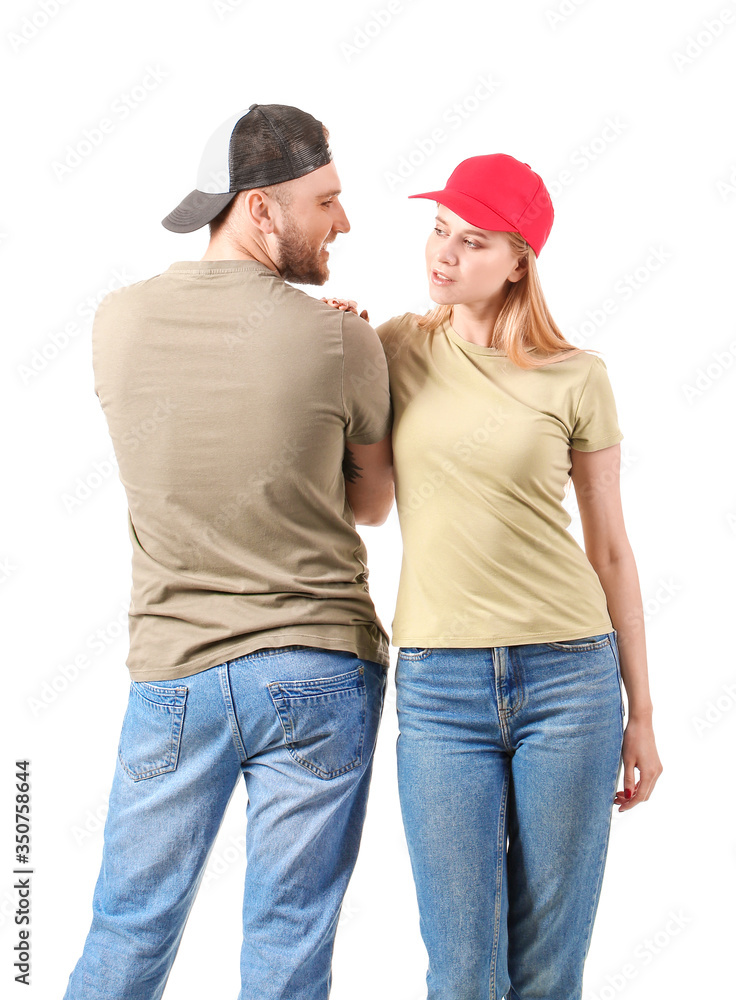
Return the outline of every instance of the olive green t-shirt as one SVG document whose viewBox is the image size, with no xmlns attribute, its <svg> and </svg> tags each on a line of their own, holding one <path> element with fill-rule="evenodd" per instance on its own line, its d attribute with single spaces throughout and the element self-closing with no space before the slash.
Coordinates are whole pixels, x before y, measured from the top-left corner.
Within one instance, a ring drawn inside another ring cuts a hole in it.
<svg viewBox="0 0 736 1000">
<path fill-rule="evenodd" d="M 534 370 L 516 367 L 501 350 L 468 343 L 448 323 L 431 333 L 419 328 L 413 313 L 393 318 L 376 329 L 387 356 L 394 420 L 392 434 L 397 505 L 404 548 L 391 644 L 408 647 L 468 647 L 510 645 L 579 638 L 613 631 L 601 582 L 585 554 L 567 528 L 572 520 L 562 503 L 571 468 L 570 449 L 593 451 L 611 446 L 623 439 L 605 363 L 597 356 L 584 352 Z"/>
<path fill-rule="evenodd" d="M 95 388 L 107 420 L 128 502 L 128 527 L 133 549 L 128 668 L 134 680 L 172 679 L 195 673 L 257 649 L 296 645 L 346 651 L 389 667 L 389 642 L 369 594 L 366 552 L 347 500 L 342 466 L 346 442 L 373 444 L 389 434 L 391 417 L 385 356 L 375 331 L 357 316 L 335 310 L 288 283 L 262 263 L 247 260 L 177 261 L 161 274 L 109 293 L 98 307 L 92 330 Z"/>
</svg>

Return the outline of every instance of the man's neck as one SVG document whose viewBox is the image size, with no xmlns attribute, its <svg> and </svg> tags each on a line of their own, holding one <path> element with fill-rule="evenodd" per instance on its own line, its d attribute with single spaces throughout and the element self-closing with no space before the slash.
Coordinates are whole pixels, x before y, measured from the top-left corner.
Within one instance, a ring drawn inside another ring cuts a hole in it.
<svg viewBox="0 0 736 1000">
<path fill-rule="evenodd" d="M 234 244 L 229 240 L 215 237 L 211 238 L 206 251 L 201 260 L 255 260 L 265 265 L 279 274 L 277 267 L 264 250 L 256 245 L 249 247 Z"/>
</svg>

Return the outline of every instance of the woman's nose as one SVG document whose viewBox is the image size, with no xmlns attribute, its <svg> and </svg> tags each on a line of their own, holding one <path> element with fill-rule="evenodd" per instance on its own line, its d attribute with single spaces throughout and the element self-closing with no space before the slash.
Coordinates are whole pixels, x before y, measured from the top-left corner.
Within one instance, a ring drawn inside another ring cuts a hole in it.
<svg viewBox="0 0 736 1000">
<path fill-rule="evenodd" d="M 436 256 L 437 261 L 452 264 L 456 263 L 457 259 L 456 253 L 452 247 L 446 243 L 443 243 L 438 249 Z"/>
</svg>

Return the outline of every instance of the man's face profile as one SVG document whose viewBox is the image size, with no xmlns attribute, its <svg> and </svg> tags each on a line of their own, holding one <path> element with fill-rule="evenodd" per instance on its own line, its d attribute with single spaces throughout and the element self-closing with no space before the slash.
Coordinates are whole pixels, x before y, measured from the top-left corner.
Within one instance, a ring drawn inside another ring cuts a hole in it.
<svg viewBox="0 0 736 1000">
<path fill-rule="evenodd" d="M 297 283 L 323 285 L 329 276 L 327 245 L 335 240 L 338 233 L 348 233 L 350 226 L 339 199 L 341 189 L 335 165 L 331 162 L 289 183 L 289 189 L 281 205 L 281 230 L 277 238 L 277 250 L 274 261 L 284 279 Z"/>
</svg>

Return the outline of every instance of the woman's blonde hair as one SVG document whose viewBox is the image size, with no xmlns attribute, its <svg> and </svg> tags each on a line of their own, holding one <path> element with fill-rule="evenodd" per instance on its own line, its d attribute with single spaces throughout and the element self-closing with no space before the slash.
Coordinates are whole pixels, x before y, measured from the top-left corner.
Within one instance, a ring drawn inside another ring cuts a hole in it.
<svg viewBox="0 0 736 1000">
<path fill-rule="evenodd" d="M 494 327 L 492 346 L 504 351 L 512 363 L 522 368 L 537 368 L 583 351 L 567 341 L 552 317 L 543 294 L 536 264 L 536 255 L 524 238 L 518 233 L 504 232 L 513 253 L 527 267 L 525 275 L 516 282 L 508 282 L 507 295 Z M 418 327 L 431 331 L 452 320 L 453 305 L 439 305 L 418 319 Z M 529 353 L 536 348 L 538 356 Z"/>
</svg>

